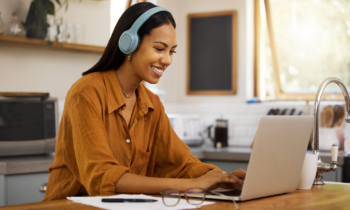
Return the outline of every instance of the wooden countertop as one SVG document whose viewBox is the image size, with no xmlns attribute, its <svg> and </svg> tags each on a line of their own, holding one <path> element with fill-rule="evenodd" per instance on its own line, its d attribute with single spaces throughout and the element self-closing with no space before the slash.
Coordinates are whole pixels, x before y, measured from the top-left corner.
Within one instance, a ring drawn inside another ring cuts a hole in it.
<svg viewBox="0 0 350 210">
<path fill-rule="evenodd" d="M 54 153 L 49 153 L 51 154 L 39 155 L 18 156 L 2 157 L 0 159 L 0 175 L 6 175 L 21 174 L 34 173 L 47 172 L 48 174 L 48 167 L 53 163 L 54 159 Z"/>
<path fill-rule="evenodd" d="M 311 190 L 297 190 L 292 193 L 275 196 L 253 200 L 252 201 L 238 202 L 239 207 L 243 210 L 248 209 L 299 209 L 350 209 L 350 184 L 344 184 L 326 183 L 326 185 L 320 186 L 313 186 Z M 95 210 L 100 208 L 93 207 L 73 202 L 69 200 L 55 200 L 57 201 L 42 202 L 9 206 L 0 208 L 2 210 L 12 210 L 37 209 L 42 210 L 46 209 L 55 210 L 67 209 L 86 210 Z M 232 202 L 215 201 L 217 202 L 214 204 L 201 207 L 202 210 L 232 210 L 236 209 Z"/>
</svg>

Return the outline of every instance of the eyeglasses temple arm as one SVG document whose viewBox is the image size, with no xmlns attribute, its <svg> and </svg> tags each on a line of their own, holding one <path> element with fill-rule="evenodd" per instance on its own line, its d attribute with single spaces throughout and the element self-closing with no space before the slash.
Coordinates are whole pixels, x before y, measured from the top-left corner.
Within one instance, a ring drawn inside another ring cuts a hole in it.
<svg viewBox="0 0 350 210">
<path fill-rule="evenodd" d="M 208 192 L 218 195 L 225 197 L 229 199 L 231 199 L 230 197 L 223 194 L 212 191 L 208 191 Z M 232 199 L 232 200 L 237 210 L 240 210 L 239 207 L 234 199 Z"/>
</svg>

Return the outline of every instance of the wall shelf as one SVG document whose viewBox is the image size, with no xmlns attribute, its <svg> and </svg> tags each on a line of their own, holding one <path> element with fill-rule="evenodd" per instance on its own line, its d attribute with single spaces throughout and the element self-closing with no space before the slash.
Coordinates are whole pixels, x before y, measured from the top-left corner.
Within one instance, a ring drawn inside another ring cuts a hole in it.
<svg viewBox="0 0 350 210">
<path fill-rule="evenodd" d="M 47 40 L 29 38 L 23 37 L 19 37 L 3 35 L 0 35 L 0 45 L 16 46 L 21 47 L 28 47 L 38 49 L 38 48 L 43 49 L 62 51 L 82 52 L 85 53 L 94 53 L 101 54 L 104 52 L 105 48 L 106 47 L 87 45 L 68 43 L 59 43 L 55 42 L 50 46 L 49 47 Z"/>
</svg>

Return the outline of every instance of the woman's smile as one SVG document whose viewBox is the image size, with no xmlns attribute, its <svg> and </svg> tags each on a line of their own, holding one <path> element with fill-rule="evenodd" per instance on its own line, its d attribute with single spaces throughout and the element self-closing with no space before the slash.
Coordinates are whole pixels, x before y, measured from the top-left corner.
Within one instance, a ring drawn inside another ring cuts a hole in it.
<svg viewBox="0 0 350 210">
<path fill-rule="evenodd" d="M 165 69 L 165 68 L 158 67 L 152 66 L 151 67 L 153 71 L 156 76 L 161 77 Z"/>
</svg>

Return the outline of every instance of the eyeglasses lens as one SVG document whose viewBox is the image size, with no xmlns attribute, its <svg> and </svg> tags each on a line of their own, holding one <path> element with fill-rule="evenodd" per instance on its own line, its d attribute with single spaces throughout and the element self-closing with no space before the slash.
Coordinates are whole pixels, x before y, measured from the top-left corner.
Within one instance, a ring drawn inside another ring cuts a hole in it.
<svg viewBox="0 0 350 210">
<path fill-rule="evenodd" d="M 205 190 L 203 189 L 189 189 L 186 191 L 188 202 L 189 204 L 194 205 L 198 205 L 202 203 L 203 203 L 205 196 Z"/>
<path fill-rule="evenodd" d="M 174 206 L 178 204 L 180 197 L 180 192 L 177 190 L 167 190 L 162 192 L 163 200 L 164 204 L 167 206 Z"/>
</svg>

